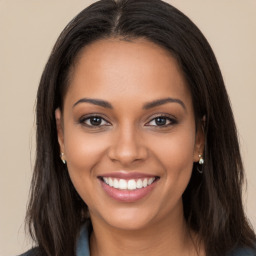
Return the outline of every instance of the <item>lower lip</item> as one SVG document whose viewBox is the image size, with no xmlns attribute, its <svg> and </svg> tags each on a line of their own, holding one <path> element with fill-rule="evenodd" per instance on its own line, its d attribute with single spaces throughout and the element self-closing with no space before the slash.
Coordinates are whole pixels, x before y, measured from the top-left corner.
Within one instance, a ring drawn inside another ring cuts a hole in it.
<svg viewBox="0 0 256 256">
<path fill-rule="evenodd" d="M 111 187 L 104 182 L 100 180 L 101 182 L 102 187 L 107 194 L 112 198 L 118 201 L 127 202 L 134 202 L 143 198 L 149 194 L 153 189 L 156 185 L 157 181 L 156 181 L 144 188 L 132 190 L 122 190 Z"/>
</svg>

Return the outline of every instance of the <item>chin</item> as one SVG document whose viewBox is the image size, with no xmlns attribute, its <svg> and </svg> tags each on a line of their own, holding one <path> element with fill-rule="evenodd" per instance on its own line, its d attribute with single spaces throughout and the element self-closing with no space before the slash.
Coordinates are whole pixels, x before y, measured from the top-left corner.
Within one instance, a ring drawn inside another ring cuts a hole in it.
<svg viewBox="0 0 256 256">
<path fill-rule="evenodd" d="M 101 219 L 104 223 L 104 224 L 116 229 L 131 231 L 140 230 L 147 228 L 149 225 L 153 223 L 156 217 L 155 213 L 144 210 L 138 208 L 124 209 L 120 209 L 116 210 L 112 209 L 110 211 L 106 211 L 100 216 L 98 215 Z M 92 215 L 92 217 L 92 222 L 94 219 Z"/>
</svg>

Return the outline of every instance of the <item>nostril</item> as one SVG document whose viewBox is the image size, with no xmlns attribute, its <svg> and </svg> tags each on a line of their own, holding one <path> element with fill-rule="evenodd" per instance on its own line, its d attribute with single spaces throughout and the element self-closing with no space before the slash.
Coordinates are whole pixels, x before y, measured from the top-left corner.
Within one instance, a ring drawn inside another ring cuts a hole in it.
<svg viewBox="0 0 256 256">
<path fill-rule="evenodd" d="M 146 159 L 148 155 L 148 151 L 147 150 L 144 146 L 138 145 L 132 142 L 124 143 L 125 142 L 121 143 L 121 142 L 117 145 L 115 145 L 110 148 L 109 147 L 108 156 L 112 161 L 118 161 L 121 163 L 126 165 L 131 163 Z"/>
</svg>

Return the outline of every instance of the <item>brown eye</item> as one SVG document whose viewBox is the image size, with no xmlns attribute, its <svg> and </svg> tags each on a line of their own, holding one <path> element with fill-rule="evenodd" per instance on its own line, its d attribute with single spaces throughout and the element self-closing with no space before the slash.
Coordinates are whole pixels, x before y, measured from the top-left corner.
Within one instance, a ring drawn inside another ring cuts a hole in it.
<svg viewBox="0 0 256 256">
<path fill-rule="evenodd" d="M 90 119 L 89 117 L 90 124 L 94 126 L 98 126 L 101 125 L 102 121 L 102 118 L 98 117 L 91 117 Z"/>
<path fill-rule="evenodd" d="M 165 125 L 166 125 L 167 121 L 168 121 L 167 118 L 163 117 L 157 117 L 155 120 L 156 125 L 160 126 Z"/>
<path fill-rule="evenodd" d="M 106 120 L 99 116 L 90 116 L 88 117 L 82 118 L 80 121 L 80 123 L 87 125 L 85 126 L 97 127 L 109 125 L 109 124 Z"/>
<path fill-rule="evenodd" d="M 146 124 L 146 126 L 153 126 L 160 127 L 164 127 L 175 124 L 176 123 L 177 123 L 175 119 L 165 116 L 158 116 L 156 117 Z"/>
</svg>

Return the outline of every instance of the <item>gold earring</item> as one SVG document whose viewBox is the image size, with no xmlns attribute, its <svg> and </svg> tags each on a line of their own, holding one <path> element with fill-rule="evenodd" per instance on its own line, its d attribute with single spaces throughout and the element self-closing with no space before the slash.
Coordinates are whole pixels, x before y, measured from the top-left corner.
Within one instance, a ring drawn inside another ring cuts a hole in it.
<svg viewBox="0 0 256 256">
<path fill-rule="evenodd" d="M 62 160 L 63 164 L 66 164 L 66 160 L 64 158 L 64 153 L 62 152 L 60 156 L 61 160 Z"/>
<path fill-rule="evenodd" d="M 199 154 L 199 164 L 202 165 L 204 164 L 204 160 L 201 154 Z"/>
</svg>

